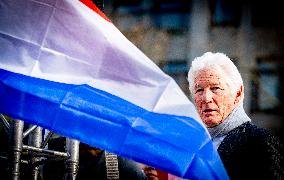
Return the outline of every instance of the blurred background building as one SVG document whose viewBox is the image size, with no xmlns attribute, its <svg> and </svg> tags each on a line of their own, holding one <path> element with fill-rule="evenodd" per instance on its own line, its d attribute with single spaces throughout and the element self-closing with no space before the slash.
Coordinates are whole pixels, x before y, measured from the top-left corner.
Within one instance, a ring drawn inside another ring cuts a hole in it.
<svg viewBox="0 0 284 180">
<path fill-rule="evenodd" d="M 195 57 L 199 56 L 208 51 L 225 53 L 234 61 L 241 73 L 244 80 L 245 88 L 245 108 L 255 124 L 270 129 L 283 140 L 282 129 L 283 131 L 284 113 L 283 101 L 284 99 L 284 26 L 282 6 L 279 1 L 275 0 L 268 1 L 260 0 L 105 0 L 104 8 L 106 14 L 124 35 L 131 41 L 159 66 L 165 72 L 174 78 L 183 90 L 190 98 L 186 79 L 188 68 Z"/>
</svg>

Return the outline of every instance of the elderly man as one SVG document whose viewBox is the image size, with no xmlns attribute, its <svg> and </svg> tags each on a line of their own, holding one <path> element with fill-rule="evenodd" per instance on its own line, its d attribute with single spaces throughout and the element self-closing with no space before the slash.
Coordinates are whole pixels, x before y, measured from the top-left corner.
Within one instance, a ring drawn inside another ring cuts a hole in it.
<svg viewBox="0 0 284 180">
<path fill-rule="evenodd" d="M 225 55 L 221 53 L 212 53 L 208 52 L 194 60 L 188 74 L 189 88 L 202 121 L 206 125 L 226 169 L 231 179 L 284 179 L 283 161 L 283 157 L 281 153 L 283 152 L 283 147 L 275 137 L 267 130 L 259 128 L 252 124 L 250 119 L 245 112 L 243 108 L 244 87 L 242 79 L 240 74 L 233 62 Z"/>
</svg>

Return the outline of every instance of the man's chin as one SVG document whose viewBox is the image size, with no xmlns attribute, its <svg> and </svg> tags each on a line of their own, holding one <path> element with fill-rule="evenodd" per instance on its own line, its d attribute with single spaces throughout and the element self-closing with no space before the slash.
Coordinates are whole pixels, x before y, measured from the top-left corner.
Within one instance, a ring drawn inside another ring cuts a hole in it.
<svg viewBox="0 0 284 180">
<path fill-rule="evenodd" d="M 213 119 L 207 119 L 202 122 L 206 125 L 207 128 L 213 128 L 220 124 L 220 123 L 217 122 Z"/>
</svg>

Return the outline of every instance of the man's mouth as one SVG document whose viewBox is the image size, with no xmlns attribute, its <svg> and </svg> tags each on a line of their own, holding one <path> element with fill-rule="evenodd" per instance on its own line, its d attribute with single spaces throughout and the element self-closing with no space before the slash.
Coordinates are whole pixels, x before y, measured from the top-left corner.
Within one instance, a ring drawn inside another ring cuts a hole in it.
<svg viewBox="0 0 284 180">
<path fill-rule="evenodd" d="M 217 111 L 213 109 L 206 109 L 202 111 L 206 113 Z"/>
</svg>

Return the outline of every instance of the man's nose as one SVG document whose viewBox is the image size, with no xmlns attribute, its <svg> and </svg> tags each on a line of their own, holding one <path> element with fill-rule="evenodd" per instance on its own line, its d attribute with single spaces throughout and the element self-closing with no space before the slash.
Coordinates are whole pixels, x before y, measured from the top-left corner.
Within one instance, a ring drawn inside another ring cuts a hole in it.
<svg viewBox="0 0 284 180">
<path fill-rule="evenodd" d="M 203 93 L 203 100 L 206 104 L 207 103 L 213 102 L 213 93 L 209 90 L 211 89 L 205 89 Z"/>
</svg>

